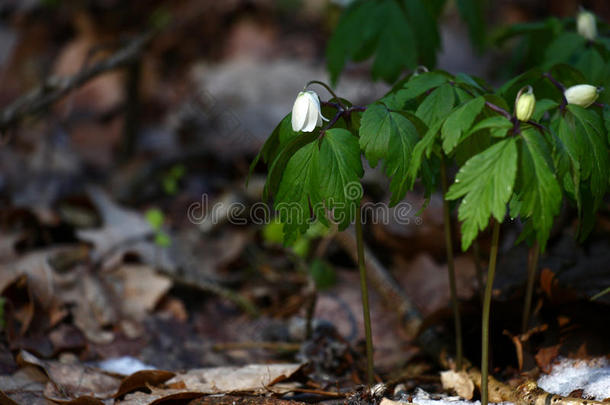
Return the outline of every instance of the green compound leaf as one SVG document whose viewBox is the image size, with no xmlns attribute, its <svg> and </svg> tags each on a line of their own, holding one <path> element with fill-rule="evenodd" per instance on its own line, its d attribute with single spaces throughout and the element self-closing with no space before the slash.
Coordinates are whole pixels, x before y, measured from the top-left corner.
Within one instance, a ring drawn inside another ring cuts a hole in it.
<svg viewBox="0 0 610 405">
<path fill-rule="evenodd" d="M 456 2 L 460 14 L 462 18 L 468 25 L 471 41 L 475 44 L 479 51 L 484 47 L 484 39 L 487 37 L 485 32 L 486 28 L 485 24 L 484 11 L 486 0 L 457 0 Z"/>
<path fill-rule="evenodd" d="M 307 144 L 293 154 L 286 165 L 273 206 L 284 226 L 284 238 L 287 244 L 294 241 L 297 236 L 306 232 L 311 222 L 312 213 L 322 222 L 326 222 L 326 212 L 329 212 L 333 220 L 337 222 L 340 230 L 344 229 L 352 222 L 362 195 L 362 191 L 359 181 L 363 174 L 358 141 L 348 130 L 338 128 L 328 130 L 320 141 Z"/>
<path fill-rule="evenodd" d="M 424 168 L 424 154 L 429 158 L 436 139 L 443 122 L 439 120 L 429 128 L 423 137 L 417 143 L 414 148 L 406 177 L 407 177 L 405 186 L 408 190 L 412 188 L 418 175 Z"/>
<path fill-rule="evenodd" d="M 442 127 L 441 136 L 443 141 L 442 146 L 445 153 L 448 154 L 457 146 L 461 139 L 462 133 L 466 133 L 472 126 L 476 117 L 481 111 L 485 103 L 485 99 L 481 96 L 480 96 L 471 100 L 456 108 L 445 121 Z"/>
<path fill-rule="evenodd" d="M 330 39 L 326 50 L 327 68 L 330 74 L 332 83 L 335 84 L 347 61 L 359 53 L 363 53 L 362 49 L 366 47 L 372 53 L 375 47 L 370 44 L 376 44 L 379 28 L 374 19 L 378 5 L 374 2 L 366 1 L 356 1 L 351 4 L 343 13 Z"/>
<path fill-rule="evenodd" d="M 467 136 L 469 136 L 483 130 L 490 130 L 491 135 L 494 137 L 504 137 L 507 133 L 513 126 L 512 122 L 505 117 L 501 115 L 495 115 L 484 119 L 480 121 L 475 125 L 468 131 Z"/>
<path fill-rule="evenodd" d="M 410 24 L 401 8 L 395 0 L 387 0 L 380 3 L 379 17 L 378 24 L 381 24 L 380 31 L 379 40 L 375 57 L 372 68 L 372 75 L 374 79 L 382 79 L 390 83 L 394 82 L 405 68 L 415 68 L 418 58 L 415 37 Z"/>
<path fill-rule="evenodd" d="M 395 119 L 397 124 L 396 130 L 391 133 L 387 158 L 385 161 L 384 170 L 387 176 L 391 178 L 390 187 L 391 195 L 390 206 L 396 205 L 399 201 L 403 199 L 407 191 L 411 188 L 407 176 L 411 158 L 413 154 L 414 148 L 419 139 L 418 131 L 414 125 L 408 119 L 401 115 L 396 113 L 390 114 L 396 114 Z"/>
<path fill-rule="evenodd" d="M 573 122 L 566 117 L 569 126 L 573 131 L 571 135 L 565 131 L 560 131 L 560 137 L 568 149 L 571 156 L 578 157 L 581 167 L 582 181 L 590 178 L 591 192 L 595 200 L 594 206 L 597 207 L 601 201 L 608 187 L 608 175 L 610 168 L 607 137 L 602 119 L 599 115 L 592 111 L 575 105 L 568 105 L 567 109 L 574 119 Z"/>
<path fill-rule="evenodd" d="M 379 160 L 386 159 L 386 171 L 389 176 L 394 176 L 399 169 L 407 169 L 413 147 L 418 139 L 418 132 L 410 120 L 400 113 L 389 110 L 381 104 L 373 104 L 367 108 L 362 117 L 360 132 L 360 146 L 371 166 L 376 167 Z"/>
<path fill-rule="evenodd" d="M 294 154 L 303 147 L 312 142 L 318 137 L 318 132 L 314 132 L 308 133 L 303 133 L 293 138 L 283 145 L 280 145 L 279 149 L 270 165 L 266 182 L 263 192 L 263 200 L 267 200 L 277 192 L 279 186 L 287 164 Z"/>
<path fill-rule="evenodd" d="M 250 165 L 248 176 L 246 182 L 246 186 L 260 159 L 267 164 L 271 164 L 275 159 L 282 148 L 288 142 L 299 135 L 299 133 L 292 130 L 291 117 L 291 112 L 280 121 L 280 122 L 273 131 L 271 135 L 268 137 L 263 146 Z"/>
<path fill-rule="evenodd" d="M 405 82 L 404 85 L 393 91 L 380 100 L 382 102 L 391 108 L 402 109 L 406 102 L 419 96 L 429 90 L 448 82 L 450 78 L 446 75 L 438 72 L 427 72 L 420 74 L 411 76 L 408 81 Z"/>
<path fill-rule="evenodd" d="M 465 250 L 469 247 L 479 231 L 485 229 L 492 214 L 498 222 L 502 222 L 506 213 L 506 205 L 511 197 L 516 176 L 518 151 L 515 138 L 509 138 L 501 141 L 469 159 L 459 171 L 454 182 L 449 189 L 445 199 L 453 200 L 463 197 L 458 210 L 458 217 L 462 224 L 462 249 Z"/>
<path fill-rule="evenodd" d="M 419 106 L 416 111 L 416 115 L 429 127 L 435 121 L 445 118 L 454 106 L 455 98 L 455 93 L 452 85 L 447 83 L 440 86 L 430 93 Z"/>
<path fill-rule="evenodd" d="M 426 4 L 431 0 L 403 0 L 404 10 L 417 39 L 416 43 L 419 56 L 419 63 L 431 67 L 436 65 L 436 53 L 441 44 L 440 36 L 437 27 L 437 23 L 432 13 L 427 9 Z"/>
<path fill-rule="evenodd" d="M 519 170 L 518 190 L 516 190 L 517 197 L 520 202 L 519 213 L 523 218 L 530 218 L 540 246 L 544 250 L 553 222 L 553 218 L 559 213 L 562 195 L 560 187 L 550 165 L 551 157 L 547 143 L 541 134 L 535 130 L 528 128 L 521 133 L 521 152 Z"/>
<path fill-rule="evenodd" d="M 327 66 L 331 76 L 331 82 L 335 84 L 347 61 L 362 61 L 374 55 L 372 74 L 375 79 L 380 78 L 392 84 L 404 69 L 413 68 L 419 63 L 433 66 L 436 61 L 436 53 L 440 46 L 440 39 L 435 16 L 427 6 L 428 0 L 356 0 L 344 11 L 329 41 L 326 52 Z"/>
</svg>

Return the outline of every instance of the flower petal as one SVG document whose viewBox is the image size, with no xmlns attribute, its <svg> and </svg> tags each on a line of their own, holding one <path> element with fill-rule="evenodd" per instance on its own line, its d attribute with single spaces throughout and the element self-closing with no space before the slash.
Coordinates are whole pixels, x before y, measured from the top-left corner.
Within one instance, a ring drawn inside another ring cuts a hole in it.
<svg viewBox="0 0 610 405">
<path fill-rule="evenodd" d="M 301 91 L 297 97 L 293 105 L 291 121 L 292 125 L 292 129 L 296 132 L 298 132 L 302 130 L 305 124 L 306 119 L 308 114 L 309 105 L 310 105 L 308 96 L 307 98 Z"/>
<path fill-rule="evenodd" d="M 318 117 L 320 113 L 314 101 L 310 99 L 307 113 L 307 117 L 304 125 L 303 132 L 312 132 L 316 126 L 318 121 Z"/>
</svg>

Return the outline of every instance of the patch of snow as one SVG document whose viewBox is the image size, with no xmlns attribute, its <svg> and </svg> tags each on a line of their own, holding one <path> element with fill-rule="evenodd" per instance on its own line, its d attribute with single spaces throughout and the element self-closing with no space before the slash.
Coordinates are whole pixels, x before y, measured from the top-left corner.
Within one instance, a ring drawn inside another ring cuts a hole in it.
<svg viewBox="0 0 610 405">
<path fill-rule="evenodd" d="M 551 393 L 566 396 L 576 390 L 583 389 L 583 397 L 589 397 L 599 401 L 610 398 L 610 362 L 604 358 L 599 358 L 591 361 L 561 359 L 559 363 L 554 365 L 550 374 L 541 376 L 538 381 L 538 385 L 543 389 Z"/>
<path fill-rule="evenodd" d="M 130 375 L 138 371 L 156 369 L 156 367 L 148 365 L 133 357 L 129 356 L 121 356 L 123 357 L 113 358 L 107 359 L 98 363 L 97 362 L 97 366 L 103 370 L 120 374 L 125 375 Z"/>
</svg>

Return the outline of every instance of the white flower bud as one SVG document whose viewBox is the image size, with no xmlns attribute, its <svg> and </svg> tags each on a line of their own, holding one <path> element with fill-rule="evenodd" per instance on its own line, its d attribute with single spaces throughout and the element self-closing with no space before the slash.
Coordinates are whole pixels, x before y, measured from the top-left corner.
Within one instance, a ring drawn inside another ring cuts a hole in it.
<svg viewBox="0 0 610 405">
<path fill-rule="evenodd" d="M 531 86 L 527 86 L 527 92 L 523 93 L 523 89 L 518 93 L 515 104 L 515 114 L 518 120 L 526 122 L 530 119 L 534 111 L 536 102 L 535 96 Z"/>
<path fill-rule="evenodd" d="M 586 108 L 592 104 L 596 101 L 599 95 L 599 89 L 594 86 L 586 84 L 581 84 L 579 85 L 572 86 L 565 90 L 564 95 L 566 99 L 568 104 L 572 104 L 580 106 Z"/>
<path fill-rule="evenodd" d="M 322 116 L 320 103 L 318 95 L 313 91 L 305 91 L 299 93 L 293 105 L 291 121 L 293 130 L 297 132 L 301 131 L 306 132 L 312 132 L 317 126 L 321 126 L 323 120 L 328 121 L 325 117 Z"/>
<path fill-rule="evenodd" d="M 595 15 L 593 13 L 583 10 L 578 13 L 577 19 L 577 30 L 579 34 L 589 40 L 594 40 L 597 35 L 597 31 Z"/>
</svg>

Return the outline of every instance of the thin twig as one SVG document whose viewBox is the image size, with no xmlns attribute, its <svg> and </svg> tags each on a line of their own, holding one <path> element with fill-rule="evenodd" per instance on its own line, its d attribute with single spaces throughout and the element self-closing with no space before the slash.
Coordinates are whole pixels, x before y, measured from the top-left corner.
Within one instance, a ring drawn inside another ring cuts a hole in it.
<svg viewBox="0 0 610 405">
<path fill-rule="evenodd" d="M 139 56 L 144 48 L 154 36 L 155 31 L 150 31 L 137 37 L 111 56 L 88 68 L 83 69 L 78 73 L 69 77 L 50 77 L 40 86 L 32 90 L 19 98 L 0 112 L 0 132 L 4 131 L 27 116 L 40 112 L 67 94 L 74 89 L 79 87 L 100 74 L 125 66 L 130 63 Z"/>
</svg>

